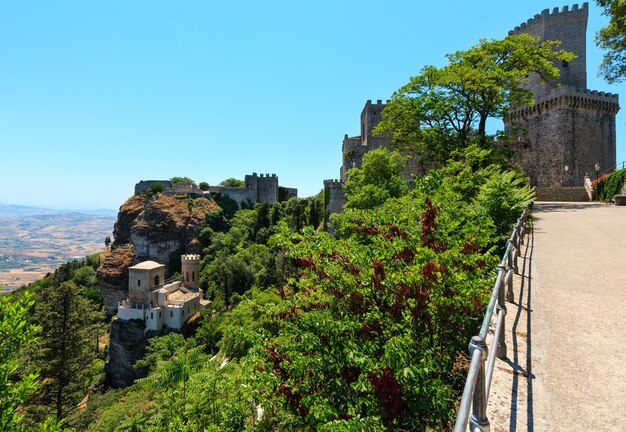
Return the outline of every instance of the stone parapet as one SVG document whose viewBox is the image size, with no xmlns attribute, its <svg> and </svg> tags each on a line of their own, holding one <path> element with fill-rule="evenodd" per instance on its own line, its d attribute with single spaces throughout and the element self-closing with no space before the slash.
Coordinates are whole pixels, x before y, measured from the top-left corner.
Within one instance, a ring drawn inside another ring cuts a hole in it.
<svg viewBox="0 0 626 432">
<path fill-rule="evenodd" d="M 564 88 L 553 91 L 549 94 L 538 99 L 533 106 L 529 106 L 510 111 L 507 115 L 507 121 L 516 121 L 522 119 L 526 119 L 544 114 L 544 113 L 561 109 L 577 109 L 588 110 L 610 114 L 616 114 L 619 110 L 619 95 L 615 94 L 592 90 L 581 90 L 568 88 Z"/>
<path fill-rule="evenodd" d="M 570 19 L 579 16 L 583 17 L 588 15 L 588 2 L 584 2 L 579 8 L 579 4 L 574 4 L 570 10 L 569 6 L 564 6 L 560 10 L 557 6 L 550 11 L 550 9 L 545 9 L 539 14 L 538 14 L 517 26 L 512 30 L 507 33 L 510 35 L 516 35 L 531 32 L 533 28 L 542 25 L 548 20 L 561 19 Z"/>
</svg>

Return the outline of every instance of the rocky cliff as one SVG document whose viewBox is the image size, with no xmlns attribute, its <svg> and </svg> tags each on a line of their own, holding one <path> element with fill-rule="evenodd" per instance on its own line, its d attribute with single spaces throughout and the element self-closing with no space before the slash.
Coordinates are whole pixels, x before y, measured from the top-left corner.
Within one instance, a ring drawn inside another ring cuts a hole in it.
<svg viewBox="0 0 626 432">
<path fill-rule="evenodd" d="M 150 335 L 146 332 L 144 323 L 139 320 L 134 320 L 130 321 L 122 320 L 116 318 L 111 323 L 111 329 L 109 347 L 109 356 L 105 365 L 105 384 L 115 388 L 123 388 L 132 384 L 139 376 L 133 368 L 135 362 L 144 356 L 148 338 Z"/>
<path fill-rule="evenodd" d="M 128 267 L 145 260 L 153 260 L 166 265 L 166 275 L 170 275 L 179 269 L 181 253 L 201 253 L 201 246 L 198 236 L 205 223 L 207 213 L 220 210 L 215 202 L 204 198 L 198 198 L 190 201 L 185 197 L 164 196 L 160 194 L 150 199 L 145 195 L 135 195 L 127 200 L 121 207 L 114 228 L 115 246 L 98 271 L 97 275 L 107 312 L 113 314 L 119 302 L 127 297 L 128 281 Z"/>
<path fill-rule="evenodd" d="M 112 316 L 117 308 L 117 304 L 127 298 L 128 276 L 128 267 L 132 266 L 135 259 L 134 246 L 131 242 L 115 247 L 105 258 L 97 273 L 97 277 L 101 293 L 106 309 L 107 315 Z"/>
</svg>

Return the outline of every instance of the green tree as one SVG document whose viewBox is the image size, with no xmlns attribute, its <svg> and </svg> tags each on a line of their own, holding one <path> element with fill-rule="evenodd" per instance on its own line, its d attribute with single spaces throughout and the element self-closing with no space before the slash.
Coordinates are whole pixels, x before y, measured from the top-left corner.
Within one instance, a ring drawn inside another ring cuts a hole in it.
<svg viewBox="0 0 626 432">
<path fill-rule="evenodd" d="M 600 29 L 596 35 L 596 42 L 599 47 L 608 51 L 604 55 L 599 70 L 600 74 L 610 83 L 621 82 L 626 75 L 626 2 L 619 0 L 596 0 L 597 4 L 603 8 L 603 15 L 608 16 L 610 20 L 608 25 Z"/>
<path fill-rule="evenodd" d="M 165 186 L 161 183 L 159 182 L 155 182 L 157 183 L 152 183 L 148 189 L 147 188 L 147 193 L 149 196 L 153 196 L 159 193 L 161 193 L 165 190 Z"/>
<path fill-rule="evenodd" d="M 244 181 L 234 178 L 228 178 L 221 182 L 219 185 L 225 187 L 243 188 L 245 185 Z"/>
<path fill-rule="evenodd" d="M 72 279 L 83 291 L 83 295 L 95 304 L 102 304 L 102 299 L 98 283 L 96 277 L 96 271 L 90 266 L 86 265 L 79 268 L 74 272 Z"/>
<path fill-rule="evenodd" d="M 187 183 L 195 186 L 196 182 L 190 178 L 185 176 L 175 176 L 169 179 L 174 186 L 177 183 Z"/>
<path fill-rule="evenodd" d="M 524 87 L 530 75 L 537 76 L 548 82 L 559 77 L 559 69 L 554 65 L 557 60 L 572 61 L 574 54 L 558 49 L 559 41 L 540 42 L 539 38 L 524 34 L 509 36 L 501 40 L 483 40 L 469 49 L 446 55 L 449 64 L 441 68 L 427 66 L 407 84 L 394 93 L 390 102 L 383 113 L 383 120 L 374 132 L 388 135 L 397 147 L 419 157 L 424 165 L 445 163 L 453 150 L 465 147 L 475 137 L 483 146 L 488 142 L 486 124 L 489 118 L 502 119 L 508 109 L 533 104 L 532 93 Z"/>
<path fill-rule="evenodd" d="M 403 176 L 405 161 L 404 157 L 398 152 L 390 152 L 382 147 L 368 152 L 364 155 L 361 169 L 357 168 L 349 169 L 348 178 L 344 188 L 347 199 L 346 207 L 363 209 L 376 207 L 382 204 L 389 198 L 397 198 L 407 193 L 408 188 Z"/>
<path fill-rule="evenodd" d="M 37 326 L 29 322 L 30 311 L 34 303 L 31 295 L 27 293 L 14 299 L 11 295 L 0 295 L 0 430 L 5 431 L 17 430 L 21 419 L 17 409 L 37 387 L 38 374 L 31 369 L 27 374 L 19 376 L 18 371 L 19 363 L 18 359 L 20 350 L 26 345 L 34 342 L 39 330 Z"/>
<path fill-rule="evenodd" d="M 325 233 L 287 234 L 274 239 L 300 267 L 290 283 L 293 293 L 277 305 L 269 305 L 266 310 L 271 319 L 254 335 L 245 338 L 256 342 L 248 353 L 261 364 L 255 367 L 261 400 L 269 430 L 448 430 L 465 379 L 459 368 L 466 358 L 467 341 L 479 326 L 493 281 L 502 236 L 532 197 L 520 173 L 502 170 L 497 164 L 488 164 L 491 150 L 472 145 L 444 167 L 416 180 L 416 186 L 410 193 L 371 209 L 348 209 L 342 214 L 338 239 Z"/>
<path fill-rule="evenodd" d="M 175 333 L 170 333 L 170 334 L 149 339 L 145 354 L 141 359 L 137 360 L 133 366 L 140 376 L 144 376 L 156 367 L 158 363 L 169 360 L 173 357 L 177 350 L 180 350 L 184 348 L 186 343 L 185 339 L 181 334 Z"/>
<path fill-rule="evenodd" d="M 207 182 L 200 182 L 199 184 L 199 188 L 203 191 L 208 191 L 210 186 L 209 185 Z"/>
<path fill-rule="evenodd" d="M 42 382 L 41 389 L 30 408 L 34 408 L 34 414 L 40 420 L 52 414 L 59 420 L 65 418 L 75 410 L 78 403 L 84 396 L 88 385 L 88 379 L 92 371 L 91 365 L 97 354 L 95 344 L 97 338 L 102 330 L 103 313 L 82 295 L 81 289 L 73 281 L 61 283 L 58 287 L 53 287 L 42 293 L 41 300 L 37 305 L 35 319 L 42 329 L 42 336 L 32 347 L 29 353 L 33 366 L 41 371 Z"/>
</svg>

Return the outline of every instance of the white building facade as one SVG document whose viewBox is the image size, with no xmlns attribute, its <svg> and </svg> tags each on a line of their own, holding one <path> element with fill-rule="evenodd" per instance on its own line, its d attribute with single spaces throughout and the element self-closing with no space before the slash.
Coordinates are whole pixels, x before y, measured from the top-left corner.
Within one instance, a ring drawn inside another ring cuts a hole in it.
<svg viewBox="0 0 626 432">
<path fill-rule="evenodd" d="M 129 294 L 128 299 L 118 304 L 118 318 L 125 320 L 137 319 L 144 321 L 147 329 L 155 331 L 168 327 L 172 329 L 180 329 L 191 317 L 210 303 L 203 299 L 203 292 L 198 286 L 200 255 L 183 255 L 181 258 L 183 270 L 183 281 L 164 281 L 164 265 L 151 261 L 145 261 L 129 268 Z"/>
</svg>

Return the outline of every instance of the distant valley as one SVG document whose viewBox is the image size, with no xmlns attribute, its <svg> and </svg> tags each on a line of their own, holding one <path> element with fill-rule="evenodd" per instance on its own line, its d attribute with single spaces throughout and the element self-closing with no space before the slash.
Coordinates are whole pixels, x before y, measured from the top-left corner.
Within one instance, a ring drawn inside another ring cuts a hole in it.
<svg viewBox="0 0 626 432">
<path fill-rule="evenodd" d="M 8 289 L 14 289 L 31 282 L 53 270 L 61 264 L 73 259 L 79 259 L 103 249 L 105 236 L 111 236 L 117 213 L 113 210 L 76 211 L 68 210 L 57 210 L 2 204 L 0 202 L 0 285 Z"/>
</svg>

